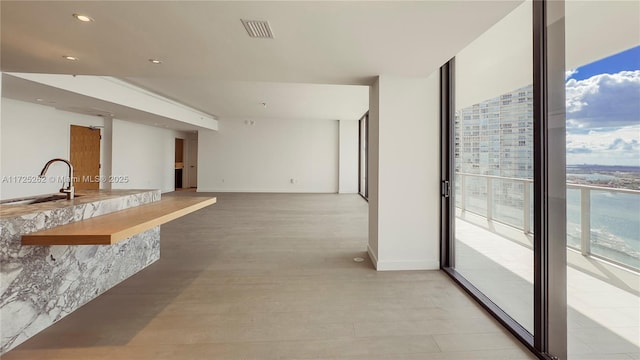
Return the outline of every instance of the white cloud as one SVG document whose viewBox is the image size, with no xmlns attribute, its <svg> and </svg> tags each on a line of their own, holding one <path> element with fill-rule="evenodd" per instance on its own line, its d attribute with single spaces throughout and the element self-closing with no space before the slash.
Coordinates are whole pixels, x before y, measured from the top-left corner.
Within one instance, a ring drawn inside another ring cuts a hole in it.
<svg viewBox="0 0 640 360">
<path fill-rule="evenodd" d="M 585 163 L 592 164 L 640 166 L 640 125 L 636 125 L 619 128 L 601 128 L 593 129 L 586 133 L 568 133 L 566 142 L 567 152 L 567 162 L 570 164 L 580 164 Z"/>
<path fill-rule="evenodd" d="M 566 83 L 567 125 L 569 129 L 589 127 L 618 127 L 640 123 L 640 70 L 624 71 L 614 74 L 600 74 L 584 80 L 569 79 Z"/>
<path fill-rule="evenodd" d="M 577 73 L 578 73 L 578 70 L 576 69 L 570 69 L 565 72 L 565 80 L 566 80 Z"/>
</svg>

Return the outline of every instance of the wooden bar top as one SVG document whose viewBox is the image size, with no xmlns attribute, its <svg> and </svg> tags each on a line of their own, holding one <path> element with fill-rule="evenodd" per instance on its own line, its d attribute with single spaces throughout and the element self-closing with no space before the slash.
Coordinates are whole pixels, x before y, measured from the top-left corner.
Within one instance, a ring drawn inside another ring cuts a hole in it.
<svg viewBox="0 0 640 360">
<path fill-rule="evenodd" d="M 45 230 L 22 235 L 22 245 L 108 245 L 116 243 L 137 234 L 216 203 L 216 197 L 186 196 L 173 196 L 164 198 L 159 201 L 115 212 Z"/>
</svg>

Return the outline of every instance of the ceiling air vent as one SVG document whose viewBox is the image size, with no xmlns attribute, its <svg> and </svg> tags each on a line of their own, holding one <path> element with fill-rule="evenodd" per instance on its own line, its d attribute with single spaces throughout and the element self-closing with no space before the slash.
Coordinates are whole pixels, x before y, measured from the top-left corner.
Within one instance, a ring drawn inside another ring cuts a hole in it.
<svg viewBox="0 0 640 360">
<path fill-rule="evenodd" d="M 273 38 L 273 33 L 268 22 L 269 21 L 253 20 L 247 20 L 241 19 L 243 24 L 250 37 L 257 38 Z"/>
</svg>

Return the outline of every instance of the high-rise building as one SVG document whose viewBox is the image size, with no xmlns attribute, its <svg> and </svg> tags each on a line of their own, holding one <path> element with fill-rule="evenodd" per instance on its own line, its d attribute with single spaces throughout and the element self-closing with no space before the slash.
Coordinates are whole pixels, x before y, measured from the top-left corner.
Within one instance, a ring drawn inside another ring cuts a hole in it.
<svg viewBox="0 0 640 360">
<path fill-rule="evenodd" d="M 493 213 L 493 219 L 517 226 L 524 226 L 522 213 L 525 206 L 531 206 L 533 170 L 533 86 L 529 85 L 456 111 L 455 124 L 455 170 L 457 174 L 456 187 L 456 205 L 462 209 L 482 214 Z"/>
<path fill-rule="evenodd" d="M 456 112 L 455 147 L 456 172 L 484 175 L 529 179 L 533 179 L 533 88 L 531 84 L 513 91 L 465 108 Z"/>
</svg>

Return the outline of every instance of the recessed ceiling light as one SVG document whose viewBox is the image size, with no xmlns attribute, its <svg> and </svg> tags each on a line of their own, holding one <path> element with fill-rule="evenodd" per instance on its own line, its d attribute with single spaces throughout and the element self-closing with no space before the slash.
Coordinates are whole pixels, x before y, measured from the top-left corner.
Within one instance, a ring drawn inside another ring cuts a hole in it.
<svg viewBox="0 0 640 360">
<path fill-rule="evenodd" d="M 154 64 L 161 64 L 162 62 L 161 60 L 155 59 L 149 59 L 149 63 L 150 62 Z"/>
<path fill-rule="evenodd" d="M 78 14 L 73 14 L 73 17 L 80 21 L 85 22 L 90 22 L 94 21 L 94 19 L 86 15 Z"/>
<path fill-rule="evenodd" d="M 63 56 L 64 59 L 72 61 L 76 61 L 79 60 L 77 57 L 71 56 Z"/>
</svg>

